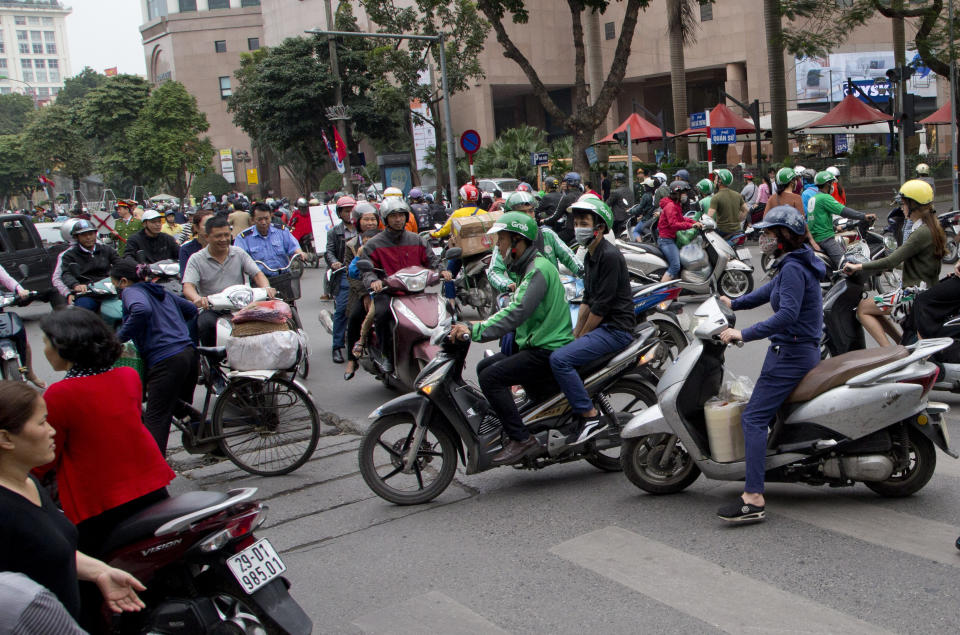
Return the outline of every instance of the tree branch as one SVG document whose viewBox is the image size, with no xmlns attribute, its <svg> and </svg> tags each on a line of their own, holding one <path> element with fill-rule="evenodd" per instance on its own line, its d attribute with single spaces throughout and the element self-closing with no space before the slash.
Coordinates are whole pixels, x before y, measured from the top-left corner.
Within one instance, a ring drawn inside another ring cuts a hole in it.
<svg viewBox="0 0 960 635">
<path fill-rule="evenodd" d="M 628 0 L 620 35 L 617 44 L 609 73 L 590 111 L 591 118 L 597 119 L 597 123 L 608 111 L 613 101 L 620 91 L 630 53 L 638 17 L 639 9 L 648 7 L 648 0 Z"/>
<path fill-rule="evenodd" d="M 937 23 L 943 10 L 943 0 L 934 0 L 933 4 L 928 8 L 923 16 L 914 39 L 918 53 L 926 66 L 935 73 L 943 77 L 950 77 L 949 64 L 938 58 L 933 51 L 929 37 Z"/>
<path fill-rule="evenodd" d="M 585 56 L 583 24 L 581 18 L 584 8 L 583 3 L 578 0 L 568 0 L 568 5 L 571 13 L 572 31 L 575 55 L 574 67 L 575 73 L 573 92 L 573 113 L 583 113 L 588 109 L 585 76 L 585 69 L 586 63 Z"/>
</svg>

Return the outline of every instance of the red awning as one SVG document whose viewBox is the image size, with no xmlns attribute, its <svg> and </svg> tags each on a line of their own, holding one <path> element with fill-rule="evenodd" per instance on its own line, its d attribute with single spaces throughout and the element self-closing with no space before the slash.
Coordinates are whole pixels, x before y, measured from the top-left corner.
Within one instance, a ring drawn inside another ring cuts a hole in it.
<svg viewBox="0 0 960 635">
<path fill-rule="evenodd" d="M 806 128 L 823 127 L 845 127 L 890 121 L 892 117 L 868 105 L 853 95 L 847 95 L 844 99 L 825 115 L 819 119 L 807 124 Z"/>
<path fill-rule="evenodd" d="M 612 134 L 625 131 L 629 122 L 630 125 L 631 140 L 635 142 L 645 142 L 661 140 L 662 138 L 659 126 L 656 125 L 641 117 L 637 113 L 632 113 L 624 122 L 611 133 L 596 143 L 611 143 L 616 141 Z M 675 136 L 667 130 L 667 137 Z"/>
<path fill-rule="evenodd" d="M 948 100 L 944 105 L 929 116 L 919 121 L 918 123 L 926 125 L 949 125 L 951 118 L 951 101 Z"/>
<path fill-rule="evenodd" d="M 710 128 L 735 128 L 738 134 L 755 132 L 755 127 L 753 124 L 742 117 L 733 113 L 725 104 L 719 104 L 710 111 Z M 706 135 L 706 128 L 689 128 L 678 134 L 679 136 Z"/>
</svg>

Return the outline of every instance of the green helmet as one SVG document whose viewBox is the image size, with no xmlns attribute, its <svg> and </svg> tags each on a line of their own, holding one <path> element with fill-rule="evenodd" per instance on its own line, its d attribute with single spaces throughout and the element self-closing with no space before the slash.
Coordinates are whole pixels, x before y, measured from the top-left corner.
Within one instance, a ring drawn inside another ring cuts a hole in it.
<svg viewBox="0 0 960 635">
<path fill-rule="evenodd" d="M 515 191 L 507 198 L 505 207 L 507 211 L 515 210 L 516 207 L 524 204 L 535 205 L 535 199 L 529 192 L 523 191 Z"/>
<path fill-rule="evenodd" d="M 709 179 L 701 179 L 696 186 L 698 190 L 702 195 L 707 196 L 713 194 L 713 185 Z"/>
<path fill-rule="evenodd" d="M 487 234 L 494 234 L 504 231 L 515 233 L 523 237 L 528 241 L 532 243 L 536 240 L 539 231 L 536 222 L 528 215 L 522 212 L 511 211 L 504 214 L 497 219 Z"/>
<path fill-rule="evenodd" d="M 716 178 L 716 182 L 725 186 L 730 186 L 733 182 L 733 175 L 731 171 L 727 169 L 720 168 L 714 171 Z"/>
<path fill-rule="evenodd" d="M 793 168 L 787 167 L 782 167 L 776 174 L 776 180 L 779 185 L 787 185 L 797 177 L 797 174 Z"/>
<path fill-rule="evenodd" d="M 815 176 L 814 182 L 818 187 L 834 181 L 836 177 L 832 173 L 828 171 L 824 170 L 825 171 L 818 172 Z"/>
<path fill-rule="evenodd" d="M 614 220 L 613 214 L 611 208 L 604 202 L 598 198 L 591 196 L 585 196 L 569 206 L 568 210 L 574 214 L 587 212 L 596 215 L 605 225 L 608 231 L 613 228 Z"/>
</svg>

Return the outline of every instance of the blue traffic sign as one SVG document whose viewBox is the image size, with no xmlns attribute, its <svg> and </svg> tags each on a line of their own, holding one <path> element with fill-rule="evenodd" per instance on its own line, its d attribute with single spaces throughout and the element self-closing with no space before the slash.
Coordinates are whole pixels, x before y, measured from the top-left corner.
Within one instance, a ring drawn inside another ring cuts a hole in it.
<svg viewBox="0 0 960 635">
<path fill-rule="evenodd" d="M 732 127 L 727 128 L 711 128 L 711 140 L 712 144 L 731 144 L 736 142 L 736 129 Z"/>
<path fill-rule="evenodd" d="M 549 156 L 548 152 L 536 152 L 530 154 L 531 165 L 534 166 L 547 165 L 549 162 Z"/>
<path fill-rule="evenodd" d="M 460 144 L 465 153 L 470 154 L 475 154 L 481 145 L 481 141 L 479 133 L 474 130 L 467 130 L 462 133 L 460 139 Z"/>
<path fill-rule="evenodd" d="M 706 127 L 706 111 L 701 111 L 699 112 L 691 113 L 689 116 L 689 127 L 693 129 L 702 128 Z"/>
</svg>

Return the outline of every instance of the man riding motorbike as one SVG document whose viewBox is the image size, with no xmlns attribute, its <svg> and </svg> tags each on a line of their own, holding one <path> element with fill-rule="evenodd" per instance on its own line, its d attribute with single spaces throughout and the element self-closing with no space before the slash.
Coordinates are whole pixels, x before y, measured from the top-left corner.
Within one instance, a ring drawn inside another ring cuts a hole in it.
<svg viewBox="0 0 960 635">
<path fill-rule="evenodd" d="M 819 191 L 807 201 L 806 214 L 810 233 L 813 239 L 824 253 L 828 255 L 834 268 L 838 267 L 844 254 L 844 249 L 835 239 L 835 232 L 833 222 L 833 215 L 837 215 L 858 220 L 866 220 L 872 223 L 877 217 L 873 214 L 865 214 L 838 203 L 830 193 L 835 178 L 830 172 L 822 171 L 815 175 L 815 183 Z"/>
<path fill-rule="evenodd" d="M 481 390 L 500 420 L 509 440 L 492 459 L 494 464 L 512 464 L 538 448 L 538 441 L 528 432 L 521 419 L 511 387 L 518 384 L 530 384 L 531 380 L 545 375 L 549 367 L 550 354 L 573 340 L 569 309 L 557 269 L 538 251 L 535 243 L 538 235 L 536 223 L 527 215 L 519 212 L 507 212 L 497 220 L 488 234 L 497 233 L 497 247 L 508 268 L 520 281 L 509 305 L 484 321 L 454 325 L 449 336 L 453 340 L 469 336 L 473 341 L 484 342 L 494 340 L 515 330 L 519 352 L 508 356 L 500 352 L 478 363 L 477 374 Z"/>
<path fill-rule="evenodd" d="M 484 213 L 484 209 L 479 206 L 480 192 L 478 188 L 471 183 L 467 183 L 459 189 L 459 197 L 465 206 L 454 211 L 441 228 L 430 233 L 431 238 L 446 238 L 452 232 L 453 219 L 466 217 Z M 452 303 L 456 296 L 456 288 L 452 280 L 459 272 L 462 266 L 462 259 L 448 259 L 447 270 L 450 274 L 450 278 L 444 278 L 448 281 L 443 286 L 443 295 Z"/>
<path fill-rule="evenodd" d="M 95 312 L 99 311 L 100 301 L 93 297 L 87 296 L 76 298 L 74 294 L 82 294 L 88 292 L 88 285 L 108 277 L 110 268 L 119 258 L 115 249 L 108 245 L 100 244 L 97 240 L 97 230 L 89 220 L 79 220 L 72 226 L 71 235 L 77 240 L 77 244 L 69 248 L 63 255 L 61 262 L 61 276 L 64 283 L 73 292 L 67 300 L 79 307 L 88 309 Z"/>
<path fill-rule="evenodd" d="M 132 235 L 128 239 L 124 256 L 133 257 L 139 262 L 149 264 L 164 260 L 178 260 L 179 252 L 179 245 L 173 237 L 162 232 L 162 217 L 160 213 L 150 209 L 144 213 L 142 217 L 143 229 Z"/>
<path fill-rule="evenodd" d="M 731 188 L 733 176 L 730 170 L 721 168 L 714 171 L 714 184 L 718 191 L 711 196 L 710 204 L 707 214 L 716 220 L 717 226 L 716 231 L 722 238 L 727 238 L 733 234 L 741 231 L 741 225 L 748 212 L 748 207 L 741 194 Z"/>
<path fill-rule="evenodd" d="M 581 195 L 581 175 L 576 172 L 568 172 L 562 180 L 563 195 L 554 210 L 550 211 L 550 215 L 543 219 L 541 224 L 554 230 L 564 243 L 571 244 L 574 236 L 572 217 L 568 210 L 569 206 L 578 200 Z"/>
<path fill-rule="evenodd" d="M 353 197 L 343 196 L 336 201 L 336 212 L 341 221 L 327 232 L 327 242 L 324 258 L 331 272 L 330 281 L 335 303 L 332 334 L 332 360 L 339 365 L 345 361 L 343 350 L 346 327 L 346 311 L 349 295 L 349 283 L 346 273 L 345 265 L 349 264 L 346 259 L 345 247 L 347 242 L 357 236 L 357 229 L 352 217 L 356 202 Z"/>
<path fill-rule="evenodd" d="M 619 236 L 623 231 L 626 225 L 627 217 L 626 211 L 634 204 L 634 198 L 631 189 L 627 187 L 625 174 L 620 173 L 616 173 L 613 178 L 614 189 L 610 194 L 606 201 L 613 213 L 615 221 L 612 229 L 615 236 Z"/>
</svg>

